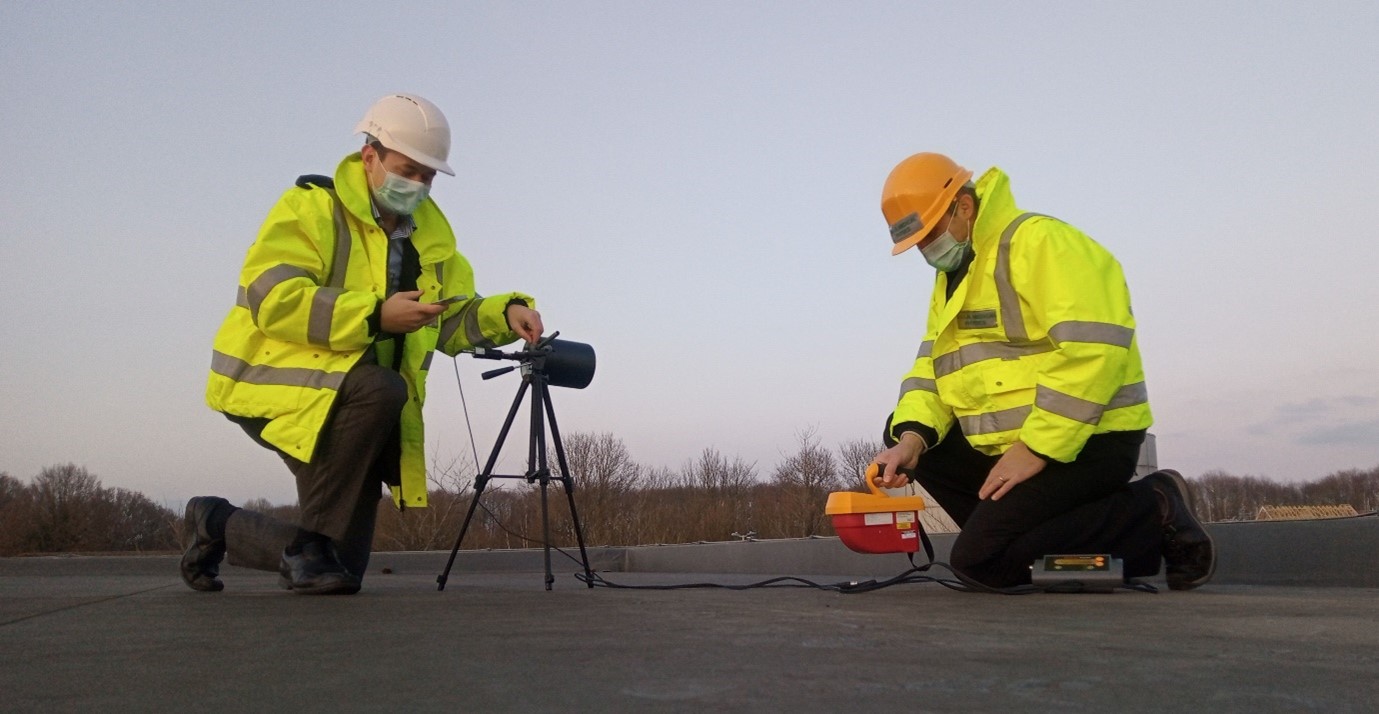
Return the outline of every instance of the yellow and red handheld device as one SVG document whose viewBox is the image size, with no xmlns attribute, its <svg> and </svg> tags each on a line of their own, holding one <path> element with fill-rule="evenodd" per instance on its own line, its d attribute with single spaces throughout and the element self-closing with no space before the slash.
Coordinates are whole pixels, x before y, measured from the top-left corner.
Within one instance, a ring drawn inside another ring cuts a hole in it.
<svg viewBox="0 0 1379 714">
<path fill-rule="evenodd" d="M 887 553 L 915 553 L 920 546 L 919 514 L 925 507 L 924 498 L 917 496 L 891 497 L 882 491 L 874 480 L 880 475 L 877 464 L 869 464 L 864 481 L 872 493 L 860 493 L 848 491 L 831 493 L 826 504 L 825 514 L 830 516 L 835 531 L 846 546 L 855 552 L 876 554 Z"/>
</svg>

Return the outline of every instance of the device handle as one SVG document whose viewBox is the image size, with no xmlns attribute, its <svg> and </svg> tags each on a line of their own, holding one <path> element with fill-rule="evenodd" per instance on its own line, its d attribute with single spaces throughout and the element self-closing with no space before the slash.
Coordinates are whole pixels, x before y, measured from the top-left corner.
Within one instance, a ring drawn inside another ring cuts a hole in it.
<svg viewBox="0 0 1379 714">
<path fill-rule="evenodd" d="M 889 494 L 882 491 L 877 482 L 881 473 L 879 464 L 871 463 L 867 467 L 864 480 L 871 493 L 878 496 L 889 497 Z"/>
</svg>

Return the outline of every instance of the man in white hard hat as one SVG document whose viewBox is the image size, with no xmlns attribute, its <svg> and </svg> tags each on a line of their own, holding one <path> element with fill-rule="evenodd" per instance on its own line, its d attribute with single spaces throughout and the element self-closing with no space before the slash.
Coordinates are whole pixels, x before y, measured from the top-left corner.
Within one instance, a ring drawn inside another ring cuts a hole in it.
<svg viewBox="0 0 1379 714">
<path fill-rule="evenodd" d="M 435 350 L 451 355 L 466 349 L 539 339 L 545 329 L 531 297 L 519 292 L 480 297 L 468 261 L 458 252 L 450 225 L 428 193 L 436 173 L 455 174 L 447 162 L 451 130 L 437 106 L 416 95 L 393 94 L 376 101 L 355 130 L 364 135 L 364 146 L 341 162 L 333 177 L 303 176 L 277 201 L 249 250 L 240 275 L 238 299 L 216 336 L 206 396 L 208 404 L 241 426 L 257 443 L 278 453 L 295 476 L 301 514 L 296 524 L 235 507 L 217 496 L 190 499 L 185 516 L 187 548 L 181 563 L 182 578 L 195 591 L 220 591 L 219 564 L 227 554 L 232 564 L 279 572 L 281 586 L 302 594 L 357 593 L 370 556 L 377 506 L 385 483 L 398 507 L 427 506 L 422 417 L 426 378 Z"/>
</svg>

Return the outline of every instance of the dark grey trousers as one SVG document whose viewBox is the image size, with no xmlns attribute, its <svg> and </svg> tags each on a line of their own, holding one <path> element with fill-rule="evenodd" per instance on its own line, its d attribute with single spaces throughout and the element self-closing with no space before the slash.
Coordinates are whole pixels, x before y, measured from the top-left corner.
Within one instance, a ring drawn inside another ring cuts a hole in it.
<svg viewBox="0 0 1379 714">
<path fill-rule="evenodd" d="M 277 572 L 283 551 L 303 530 L 327 536 L 334 542 L 343 565 L 362 579 L 370 557 L 378 505 L 384 484 L 396 482 L 400 455 L 398 428 L 400 415 L 407 398 L 407 384 L 398 372 L 373 364 L 360 363 L 350 371 L 343 382 L 312 459 L 308 464 L 276 450 L 296 478 L 300 516 L 299 524 L 286 523 L 271 516 L 243 509 L 236 511 L 226 523 L 227 554 L 230 564 Z M 259 444 L 272 448 L 259 437 L 266 420 L 235 419 Z"/>
<path fill-rule="evenodd" d="M 979 499 L 978 492 L 998 458 L 974 450 L 956 425 L 941 443 L 920 457 L 914 478 L 932 495 L 961 529 L 950 553 L 951 565 L 965 576 L 996 588 L 1030 583 L 1030 564 L 1048 554 L 1107 553 L 1122 559 L 1126 577 L 1147 577 L 1158 573 L 1162 556 L 1162 525 L 1158 498 L 1149 483 L 1132 481 L 1144 432 L 1113 432 L 1092 436 L 1076 459 L 1068 463 L 1051 462 L 1036 476 L 1015 486 L 998 501 Z M 886 435 L 888 445 L 895 443 Z"/>
</svg>

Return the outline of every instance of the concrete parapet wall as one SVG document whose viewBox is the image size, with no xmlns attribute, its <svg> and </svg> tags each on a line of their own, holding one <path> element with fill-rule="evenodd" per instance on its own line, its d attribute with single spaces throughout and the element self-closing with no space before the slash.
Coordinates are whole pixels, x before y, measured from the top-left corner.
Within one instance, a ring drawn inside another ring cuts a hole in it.
<svg viewBox="0 0 1379 714">
<path fill-rule="evenodd" d="M 1218 523 L 1207 526 L 1218 547 L 1217 584 L 1349 587 L 1379 587 L 1379 517 L 1371 515 L 1354 518 L 1306 521 Z M 904 554 L 869 555 L 850 552 L 836 537 L 787 540 L 741 541 L 678 545 L 588 548 L 592 569 L 605 572 L 684 573 L 821 576 L 883 578 L 899 574 L 910 566 Z M 60 556 L 0 558 L 0 575 L 127 575 L 176 574 L 175 556 L 124 556 L 97 558 Z M 530 572 L 544 570 L 542 549 L 460 551 L 451 576 L 467 572 Z M 448 551 L 375 553 L 369 568 L 373 574 L 386 569 L 400 573 L 440 573 L 447 563 Z M 933 535 L 937 561 L 947 562 L 955 534 Z M 579 570 L 578 562 L 552 551 L 553 571 L 566 574 Z M 565 548 L 571 556 L 578 556 L 577 548 Z M 923 562 L 922 551 L 915 560 Z"/>
<path fill-rule="evenodd" d="M 1304 521 L 1259 521 L 1210 524 L 1209 530 L 1218 547 L 1217 582 L 1259 585 L 1289 585 L 1379 587 L 1379 517 L 1370 514 L 1362 517 Z"/>
<path fill-rule="evenodd" d="M 1217 545 L 1218 561 L 1214 582 L 1222 584 L 1379 587 L 1379 518 L 1372 515 L 1358 518 L 1305 521 L 1219 523 L 1206 526 Z M 849 551 L 837 538 L 743 542 L 628 548 L 625 569 L 630 572 L 694 572 L 889 577 L 903 571 L 909 565 L 904 555 L 865 555 Z M 946 562 L 955 534 L 937 534 L 932 537 L 938 561 Z M 915 560 L 923 563 L 924 555 L 920 551 Z"/>
</svg>

